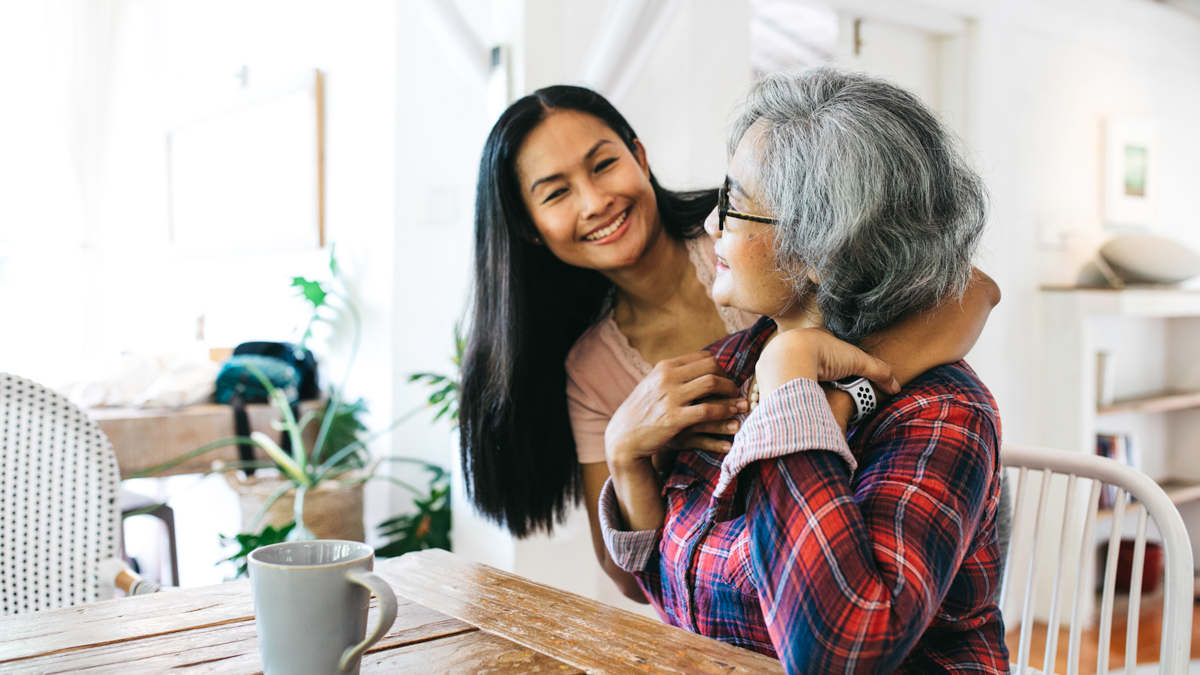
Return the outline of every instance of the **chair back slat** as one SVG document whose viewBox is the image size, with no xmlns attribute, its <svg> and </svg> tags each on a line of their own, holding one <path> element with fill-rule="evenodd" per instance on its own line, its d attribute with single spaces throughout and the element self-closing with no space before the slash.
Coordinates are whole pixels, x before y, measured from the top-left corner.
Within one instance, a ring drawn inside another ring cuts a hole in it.
<svg viewBox="0 0 1200 675">
<path fill-rule="evenodd" d="M 1061 620 L 1062 579 L 1064 575 L 1067 557 L 1065 553 L 1070 547 L 1073 519 L 1076 509 L 1072 508 L 1078 476 L 1070 473 L 1064 503 L 1064 513 L 1060 535 L 1059 555 L 1051 590 L 1051 605 L 1046 637 L 1043 673 L 1053 673 L 1057 657 L 1058 638 Z"/>
<path fill-rule="evenodd" d="M 1135 544 L 1130 580 L 1130 591 L 1125 648 L 1126 675 L 1134 675 L 1136 668 L 1136 655 L 1142 579 L 1143 575 L 1148 513 L 1146 509 L 1139 509 L 1138 520 L 1138 527 Z"/>
<path fill-rule="evenodd" d="M 1018 477 L 1014 500 L 1012 506 L 1013 517 L 1011 523 L 1010 543 L 1007 550 L 1001 586 L 1001 591 L 999 603 L 1002 608 L 1006 605 L 1015 566 L 1015 548 L 1012 542 L 1018 542 L 1024 531 L 1024 523 L 1021 515 L 1024 510 L 1024 500 L 1025 490 L 1028 474 L 1028 468 L 1022 466 L 1018 472 Z"/>
<path fill-rule="evenodd" d="M 1116 575 L 1121 536 L 1121 525 L 1124 516 L 1126 496 L 1125 490 L 1117 489 L 1112 518 L 1112 524 L 1106 560 L 1101 607 L 1099 640 L 1097 664 L 1097 673 L 1107 673 L 1111 644 L 1111 627 Z"/>
<path fill-rule="evenodd" d="M 1081 641 L 1081 628 L 1086 621 L 1082 615 L 1082 603 L 1085 579 L 1083 574 L 1077 572 L 1074 592 L 1073 605 L 1068 648 L 1068 664 L 1067 675 L 1079 675 L 1079 665 Z M 1082 563 L 1087 552 L 1086 542 L 1093 540 L 1098 510 L 1099 497 L 1102 484 L 1100 480 L 1091 480 L 1091 487 L 1087 503 L 1085 520 L 1078 561 Z"/>
<path fill-rule="evenodd" d="M 1034 520 L 1032 541 L 1022 613 L 1021 632 L 1019 655 L 1020 673 L 1024 674 L 1028 667 L 1029 653 L 1033 623 L 1030 619 L 1033 615 L 1033 605 L 1036 597 L 1038 582 L 1038 554 L 1042 541 L 1042 531 L 1046 515 L 1051 476 L 1052 472 L 1047 469 L 1042 472 L 1040 489 L 1036 506 L 1036 515 Z"/>
</svg>

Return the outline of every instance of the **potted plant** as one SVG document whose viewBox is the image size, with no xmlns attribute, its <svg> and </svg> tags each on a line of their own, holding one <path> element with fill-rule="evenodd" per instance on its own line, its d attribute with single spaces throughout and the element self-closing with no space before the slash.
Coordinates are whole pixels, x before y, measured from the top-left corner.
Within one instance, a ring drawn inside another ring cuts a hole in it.
<svg viewBox="0 0 1200 675">
<path fill-rule="evenodd" d="M 390 461 L 409 462 L 421 465 L 431 474 L 427 493 L 423 494 L 401 481 L 396 481 L 414 492 L 414 504 L 417 512 L 398 515 L 378 525 L 379 533 L 390 541 L 375 551 L 378 557 L 395 557 L 409 552 L 434 548 L 450 549 L 451 512 L 449 474 L 439 466 L 410 458 L 394 457 Z M 260 531 L 246 532 L 230 537 L 221 537 L 224 544 L 237 546 L 235 553 L 225 560 L 237 565 L 237 576 L 246 576 L 246 556 L 256 548 L 287 540 L 296 527 L 296 520 L 276 525 L 266 524 Z M 434 421 L 444 418 L 453 426 L 457 426 L 458 408 L 458 378 L 431 373 L 419 373 L 409 376 L 409 382 L 423 381 L 434 388 L 425 405 L 437 409 Z M 452 361 L 458 374 L 465 345 L 456 326 L 455 331 L 456 354 Z"/>
<path fill-rule="evenodd" d="M 261 372 L 249 367 L 267 391 L 268 401 L 281 418 L 272 425 L 290 438 L 291 451 L 285 451 L 273 438 L 260 432 L 218 440 L 137 474 L 133 478 L 151 476 L 220 447 L 246 443 L 260 448 L 271 461 L 240 461 L 217 464 L 212 471 L 225 474 L 242 499 L 243 534 L 234 539 L 262 545 L 262 537 L 295 539 L 330 538 L 364 539 L 362 499 L 363 483 L 374 479 L 387 480 L 411 492 L 420 509 L 440 514 L 440 505 L 445 502 L 448 516 L 448 488 L 443 495 L 444 470 L 424 461 L 402 457 L 386 457 L 371 461 L 368 445 L 420 411 L 424 405 L 393 421 L 388 427 L 363 439 L 364 426 L 359 418 L 367 409 L 362 399 L 346 404 L 342 398 L 361 340 L 361 319 L 346 290 L 333 251 L 329 266 L 335 285 L 295 276 L 292 284 L 313 308 L 300 344 L 305 344 L 317 322 L 338 323 L 344 313 L 353 320 L 353 345 L 341 386 L 332 389 L 325 407 L 296 419 L 285 392 L 275 387 Z M 382 461 L 416 463 L 433 472 L 428 490 L 422 490 L 396 478 L 375 473 Z M 439 517 L 433 522 L 415 526 L 426 536 L 445 530 L 448 542 L 449 517 L 442 523 Z M 278 469 L 278 475 L 248 477 L 237 473 L 245 469 Z M 311 449 L 305 446 L 305 432 L 315 422 L 320 426 Z M 384 524 L 401 532 L 408 524 L 393 518 Z M 340 308 L 332 306 L 330 299 L 339 300 Z M 436 376 L 418 374 L 412 380 Z"/>
</svg>

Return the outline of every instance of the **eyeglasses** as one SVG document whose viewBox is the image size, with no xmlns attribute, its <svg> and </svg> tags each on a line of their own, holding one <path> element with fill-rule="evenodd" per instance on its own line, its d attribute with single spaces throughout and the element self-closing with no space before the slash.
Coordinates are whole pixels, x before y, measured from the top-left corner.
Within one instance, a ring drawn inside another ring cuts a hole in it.
<svg viewBox="0 0 1200 675">
<path fill-rule="evenodd" d="M 743 220 L 769 224 L 778 224 L 778 219 L 748 214 L 736 211 L 730 209 L 728 195 L 729 182 L 727 178 L 725 182 L 721 187 L 718 194 L 718 204 L 719 230 L 723 231 L 726 218 L 731 217 Z"/>
</svg>

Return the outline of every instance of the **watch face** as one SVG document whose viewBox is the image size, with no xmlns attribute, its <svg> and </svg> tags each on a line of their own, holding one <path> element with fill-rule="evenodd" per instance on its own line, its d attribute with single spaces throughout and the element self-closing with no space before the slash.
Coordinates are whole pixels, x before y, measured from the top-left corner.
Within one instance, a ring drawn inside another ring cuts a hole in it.
<svg viewBox="0 0 1200 675">
<path fill-rule="evenodd" d="M 845 386 L 850 386 L 855 384 L 862 380 L 866 380 L 862 376 L 852 375 L 847 377 L 836 380 L 837 383 Z"/>
</svg>

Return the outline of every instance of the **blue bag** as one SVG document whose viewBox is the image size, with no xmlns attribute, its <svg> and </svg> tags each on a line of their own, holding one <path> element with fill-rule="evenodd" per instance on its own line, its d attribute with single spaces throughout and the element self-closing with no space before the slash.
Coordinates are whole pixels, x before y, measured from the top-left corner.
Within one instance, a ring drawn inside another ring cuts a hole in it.
<svg viewBox="0 0 1200 675">
<path fill-rule="evenodd" d="M 216 398 L 219 403 L 228 404 L 238 395 L 243 403 L 266 402 L 268 398 L 267 389 L 253 371 L 257 369 L 274 387 L 283 391 L 289 402 L 295 402 L 299 398 L 300 375 L 296 368 L 281 359 L 259 355 L 234 355 L 224 364 L 218 375 L 216 383 Z"/>
</svg>

